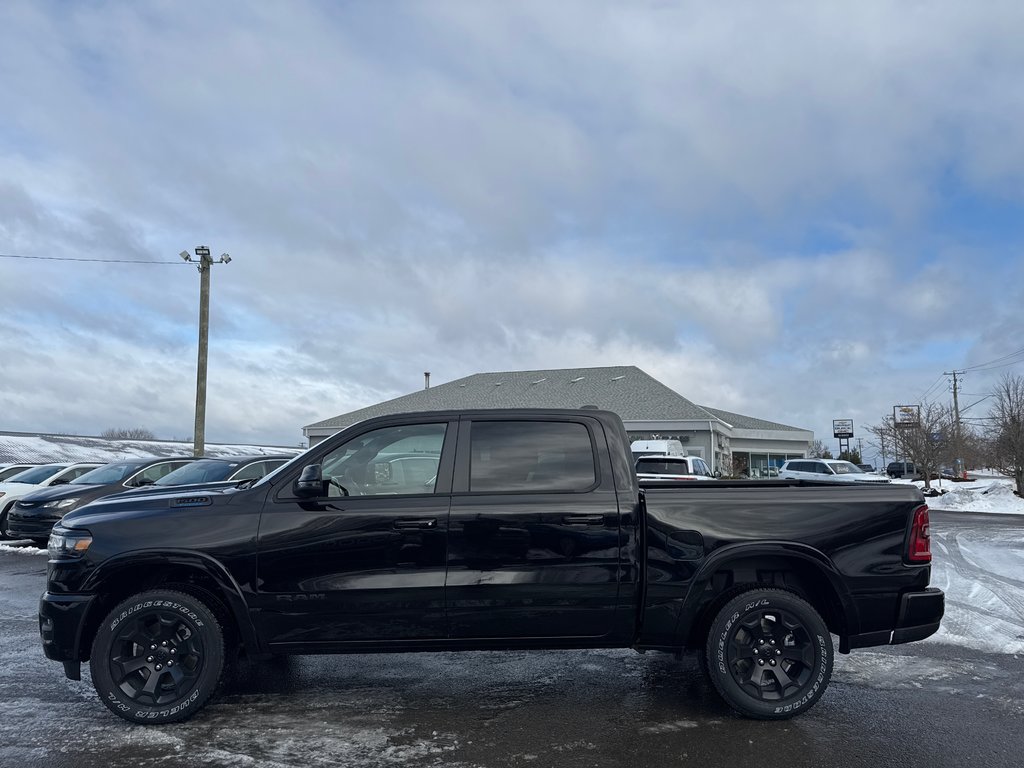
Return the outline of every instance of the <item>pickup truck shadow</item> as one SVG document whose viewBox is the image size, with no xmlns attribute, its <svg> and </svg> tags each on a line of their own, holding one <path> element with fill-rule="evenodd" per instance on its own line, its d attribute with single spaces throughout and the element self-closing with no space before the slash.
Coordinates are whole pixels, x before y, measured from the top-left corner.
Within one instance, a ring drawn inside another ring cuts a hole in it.
<svg viewBox="0 0 1024 768">
<path fill-rule="evenodd" d="M 677 657 L 660 653 L 637 654 L 628 650 L 602 651 L 572 650 L 519 652 L 495 651 L 275 657 L 269 660 L 240 663 L 216 704 L 232 707 L 254 705 L 270 718 L 282 711 L 335 709 L 345 711 L 378 707 L 392 714 L 430 711 L 440 717 L 456 715 L 482 721 L 499 717 L 502 712 L 525 708 L 524 716 L 540 716 L 556 701 L 569 708 L 577 698 L 605 711 L 621 708 L 634 714 L 646 713 L 655 721 L 740 719 L 719 699 L 700 669 L 696 656 Z"/>
</svg>

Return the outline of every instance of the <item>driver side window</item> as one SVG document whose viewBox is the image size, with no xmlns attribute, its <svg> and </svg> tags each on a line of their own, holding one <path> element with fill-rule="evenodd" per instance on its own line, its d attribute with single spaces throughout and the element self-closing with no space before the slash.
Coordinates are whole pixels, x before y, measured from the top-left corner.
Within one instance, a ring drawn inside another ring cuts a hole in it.
<svg viewBox="0 0 1024 768">
<path fill-rule="evenodd" d="M 323 457 L 322 464 L 322 476 L 327 485 L 329 496 L 357 496 L 431 494 L 435 491 L 438 467 L 447 425 L 441 424 L 421 424 L 386 427 L 362 434 L 345 443 Z"/>
</svg>

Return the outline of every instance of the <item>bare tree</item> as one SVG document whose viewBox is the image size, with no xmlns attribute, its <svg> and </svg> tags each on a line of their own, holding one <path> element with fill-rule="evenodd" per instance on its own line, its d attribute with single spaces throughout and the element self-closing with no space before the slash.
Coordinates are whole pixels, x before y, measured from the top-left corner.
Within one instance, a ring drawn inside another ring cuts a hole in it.
<svg viewBox="0 0 1024 768">
<path fill-rule="evenodd" d="M 914 464 L 924 480 L 926 489 L 930 487 L 931 476 L 938 472 L 943 462 L 949 462 L 952 447 L 953 421 L 951 412 L 948 407 L 935 403 L 926 403 L 921 406 L 919 423 L 913 426 L 896 426 L 891 416 L 884 417 L 880 425 L 869 427 L 869 431 L 876 437 L 880 446 L 894 448 L 897 460 L 901 457 Z"/>
<path fill-rule="evenodd" d="M 128 439 L 151 440 L 155 439 L 155 435 L 148 429 L 140 427 L 134 428 L 110 428 L 102 432 L 100 436 L 105 439 Z"/>
<path fill-rule="evenodd" d="M 816 439 L 810 443 L 808 450 L 808 458 L 833 458 L 831 453 L 822 440 Z"/>
<path fill-rule="evenodd" d="M 1024 496 L 1024 376 L 1004 374 L 1000 380 L 994 392 L 994 403 L 990 411 L 992 424 L 991 445 L 996 468 L 1014 478 L 1016 494 Z"/>
</svg>

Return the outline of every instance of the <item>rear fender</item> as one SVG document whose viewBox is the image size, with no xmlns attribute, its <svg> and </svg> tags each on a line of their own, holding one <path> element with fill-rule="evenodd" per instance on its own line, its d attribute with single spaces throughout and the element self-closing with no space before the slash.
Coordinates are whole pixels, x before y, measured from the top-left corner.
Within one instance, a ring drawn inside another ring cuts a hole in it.
<svg viewBox="0 0 1024 768">
<path fill-rule="evenodd" d="M 857 634 L 860 624 L 855 604 L 841 575 L 828 557 L 815 548 L 795 542 L 759 542 L 755 544 L 735 544 L 721 548 L 706 558 L 690 585 L 680 611 L 675 633 L 684 647 L 697 623 L 703 619 L 702 612 L 722 594 L 714 589 L 713 580 L 715 573 L 730 570 L 731 566 L 757 567 L 757 560 L 763 560 L 768 570 L 779 570 L 779 564 L 792 564 L 794 569 L 820 576 L 828 588 L 819 592 L 825 600 L 831 599 L 836 616 L 842 622 L 842 634 Z M 764 586 L 779 586 L 777 583 Z M 818 609 L 823 615 L 828 612 Z"/>
</svg>

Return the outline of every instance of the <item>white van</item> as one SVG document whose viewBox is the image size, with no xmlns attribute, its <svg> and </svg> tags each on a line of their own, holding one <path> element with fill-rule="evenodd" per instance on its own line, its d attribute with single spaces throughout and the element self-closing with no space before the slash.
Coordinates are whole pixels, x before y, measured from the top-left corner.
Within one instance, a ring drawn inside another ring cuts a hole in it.
<svg viewBox="0 0 1024 768">
<path fill-rule="evenodd" d="M 684 456 L 685 454 L 681 441 L 669 439 L 661 439 L 657 440 L 640 440 L 631 442 L 631 449 L 634 461 L 643 456 Z"/>
</svg>

